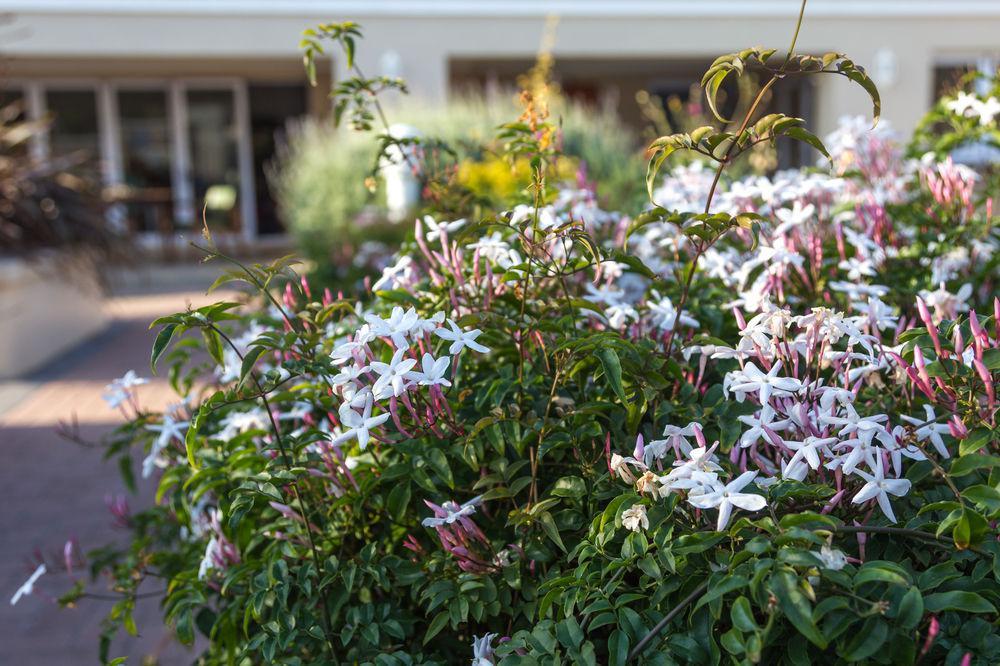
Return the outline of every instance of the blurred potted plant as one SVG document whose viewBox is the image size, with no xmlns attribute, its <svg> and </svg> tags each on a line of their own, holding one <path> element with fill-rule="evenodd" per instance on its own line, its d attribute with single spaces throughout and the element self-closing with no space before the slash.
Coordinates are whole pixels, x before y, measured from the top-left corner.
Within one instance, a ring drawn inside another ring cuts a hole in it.
<svg viewBox="0 0 1000 666">
<path fill-rule="evenodd" d="M 44 160 L 33 158 L 27 148 L 30 142 L 45 130 L 45 121 L 25 120 L 19 103 L 0 108 L 0 342 L 0 378 L 17 377 L 33 370 L 103 328 L 107 320 L 102 304 L 103 280 L 101 272 L 119 253 L 118 237 L 108 229 L 99 189 L 86 174 L 81 156 L 52 157 Z"/>
</svg>

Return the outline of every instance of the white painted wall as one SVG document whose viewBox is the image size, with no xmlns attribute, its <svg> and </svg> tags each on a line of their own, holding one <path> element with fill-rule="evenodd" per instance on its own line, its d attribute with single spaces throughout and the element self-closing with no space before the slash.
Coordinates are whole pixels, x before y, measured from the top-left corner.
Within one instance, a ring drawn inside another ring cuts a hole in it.
<svg viewBox="0 0 1000 666">
<path fill-rule="evenodd" d="M 537 49 L 548 13 L 560 15 L 555 57 L 641 58 L 707 57 L 753 45 L 786 47 L 798 8 L 797 0 L 375 0 L 364 1 L 283 0 L 0 0 L 0 12 L 13 13 L 16 38 L 5 46 L 14 63 L 50 58 L 129 58 L 141 69 L 142 60 L 169 57 L 230 58 L 294 58 L 301 30 L 318 22 L 351 19 L 363 24 L 366 36 L 358 61 L 370 73 L 378 72 L 381 55 L 390 50 L 401 54 L 402 74 L 415 94 L 436 100 L 447 96 L 449 57 L 531 57 Z M 843 51 L 865 66 L 879 49 L 892 52 L 899 65 L 895 84 L 883 89 L 883 113 L 900 131 L 910 130 L 931 102 L 934 63 L 1000 55 L 1000 0 L 813 0 L 808 6 L 798 50 L 812 52 Z M 837 77 L 820 77 L 816 112 L 820 133 L 832 129 L 839 115 L 870 112 L 863 92 Z"/>
</svg>

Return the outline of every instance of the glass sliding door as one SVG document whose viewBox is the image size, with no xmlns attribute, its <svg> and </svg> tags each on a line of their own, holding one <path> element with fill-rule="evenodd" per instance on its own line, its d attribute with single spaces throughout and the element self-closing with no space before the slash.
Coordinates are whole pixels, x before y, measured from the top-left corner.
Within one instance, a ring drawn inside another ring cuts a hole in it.
<svg viewBox="0 0 1000 666">
<path fill-rule="evenodd" d="M 121 143 L 122 180 L 127 189 L 125 198 L 128 221 L 133 230 L 138 231 L 170 233 L 173 226 L 173 196 L 171 184 L 170 128 L 166 91 L 161 89 L 120 89 L 117 98 Z"/>
<path fill-rule="evenodd" d="M 238 146 L 239 138 L 236 120 L 234 91 L 230 88 L 220 89 L 188 88 L 187 95 L 188 134 L 190 141 L 190 175 L 192 180 L 195 210 L 199 222 L 203 213 L 210 227 L 218 231 L 237 232 L 243 227 L 240 212 L 240 176 Z"/>
</svg>

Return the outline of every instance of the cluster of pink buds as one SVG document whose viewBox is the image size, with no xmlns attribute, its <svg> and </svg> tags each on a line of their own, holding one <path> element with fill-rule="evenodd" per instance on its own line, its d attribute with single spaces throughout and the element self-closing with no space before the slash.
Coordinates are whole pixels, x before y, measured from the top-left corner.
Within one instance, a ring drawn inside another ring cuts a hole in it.
<svg viewBox="0 0 1000 666">
<path fill-rule="evenodd" d="M 127 501 L 127 497 L 123 494 L 114 495 L 108 494 L 105 497 L 105 503 L 112 516 L 112 522 L 115 527 L 124 529 L 131 526 L 132 519 L 130 509 Z"/>
<path fill-rule="evenodd" d="M 950 212 L 958 213 L 968 219 L 974 211 L 975 203 L 973 198 L 976 182 L 978 178 L 976 172 L 967 166 L 954 164 L 950 157 L 945 161 L 924 167 L 920 173 L 921 177 L 936 203 Z"/>
<path fill-rule="evenodd" d="M 982 386 L 979 396 L 980 418 L 991 423 L 995 423 L 997 408 L 997 387 L 1000 383 L 1000 377 L 996 377 L 984 361 L 984 351 L 1000 348 L 1000 298 L 994 298 L 994 326 L 993 337 L 981 324 L 975 310 L 970 310 L 967 322 L 971 333 L 969 341 L 964 339 L 961 325 L 955 325 L 951 341 L 943 341 L 934 317 L 922 300 L 918 298 L 918 310 L 932 343 L 937 359 L 957 362 L 973 369 Z M 928 361 L 920 347 L 915 345 L 913 352 L 914 356 L 912 366 L 896 355 L 897 360 L 904 369 L 912 387 L 933 403 L 954 407 L 960 397 L 947 378 L 936 374 L 932 377 L 928 371 Z M 959 440 L 968 435 L 966 427 L 957 418 L 950 422 L 951 433 Z"/>
<path fill-rule="evenodd" d="M 433 516 L 423 520 L 422 524 L 427 527 L 432 527 L 437 533 L 443 548 L 455 558 L 459 567 L 464 571 L 472 573 L 484 573 L 496 571 L 501 564 L 493 551 L 493 546 L 471 517 L 482 500 L 478 497 L 461 505 L 450 500 L 440 505 L 424 500 L 426 505 L 433 511 Z M 419 552 L 419 544 L 405 544 L 409 549 Z"/>
</svg>

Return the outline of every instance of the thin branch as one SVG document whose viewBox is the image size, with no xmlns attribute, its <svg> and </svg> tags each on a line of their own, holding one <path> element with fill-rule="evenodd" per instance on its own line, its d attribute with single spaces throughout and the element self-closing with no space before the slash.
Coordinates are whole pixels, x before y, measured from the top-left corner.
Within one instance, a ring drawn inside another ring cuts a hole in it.
<svg viewBox="0 0 1000 666">
<path fill-rule="evenodd" d="M 707 579 L 697 587 L 686 597 L 672 609 L 638 642 L 628 655 L 626 662 L 632 661 L 638 657 L 658 634 L 680 613 L 691 603 L 702 596 L 707 591 L 709 584 Z"/>
</svg>

